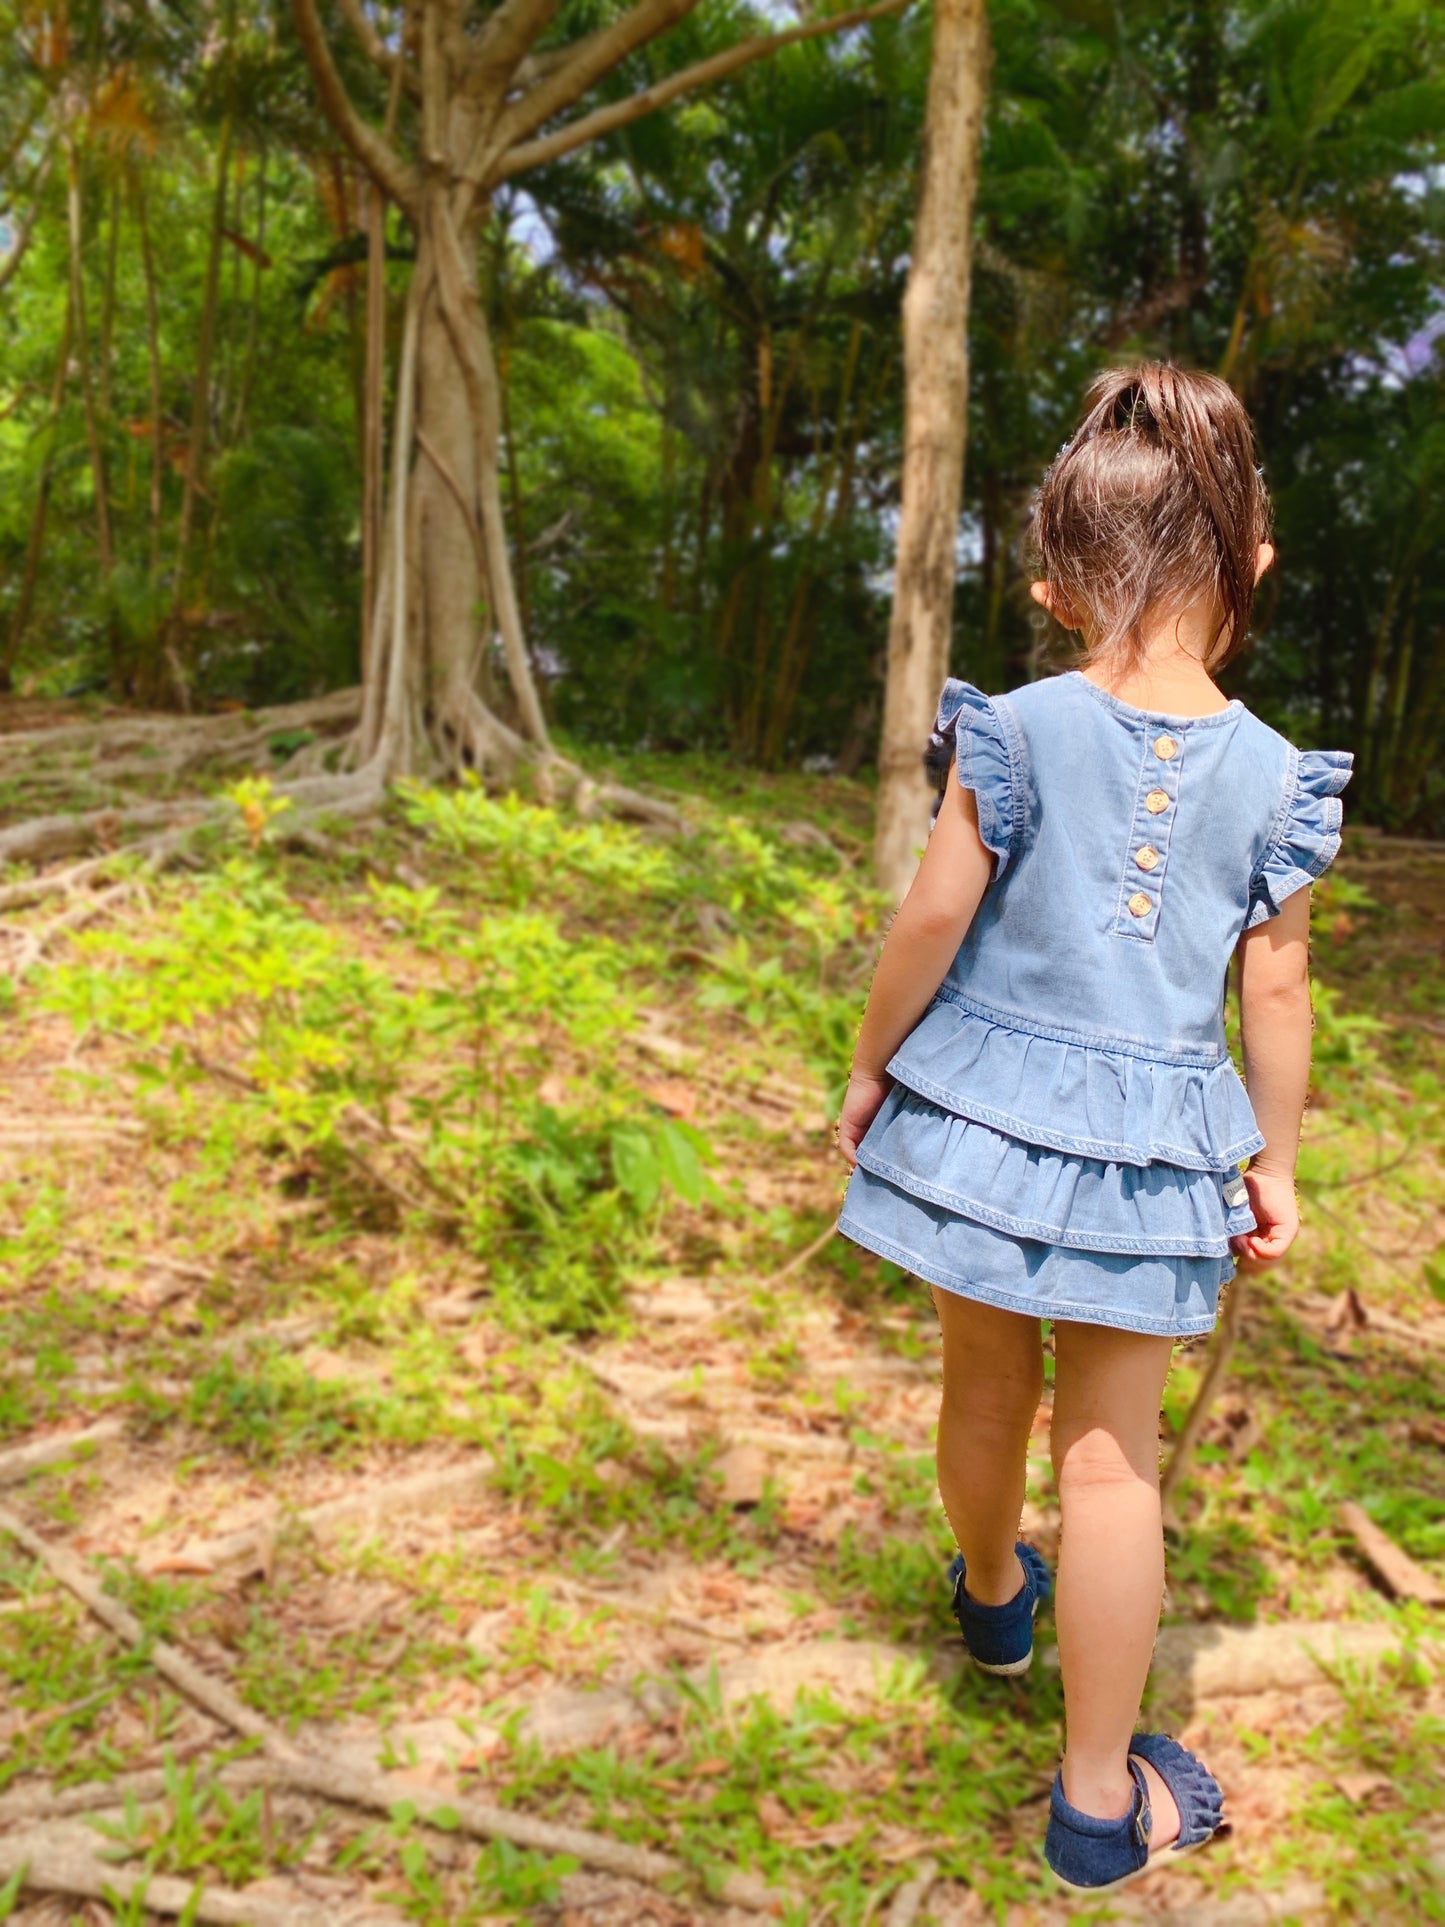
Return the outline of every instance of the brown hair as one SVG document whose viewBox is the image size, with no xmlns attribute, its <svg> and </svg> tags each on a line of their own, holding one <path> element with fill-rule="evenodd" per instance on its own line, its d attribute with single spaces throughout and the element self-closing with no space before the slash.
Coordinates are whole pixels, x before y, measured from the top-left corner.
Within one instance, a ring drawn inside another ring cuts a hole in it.
<svg viewBox="0 0 1445 1927">
<path fill-rule="evenodd" d="M 1042 574 L 1072 610 L 1087 613 L 1098 633 L 1085 661 L 1118 652 L 1131 664 L 1142 657 L 1144 624 L 1151 616 L 1175 614 L 1203 594 L 1214 593 L 1222 616 L 1204 661 L 1218 670 L 1244 647 L 1253 604 L 1258 546 L 1269 537 L 1270 502 L 1258 468 L 1250 418 L 1232 389 L 1221 378 L 1155 362 L 1101 372 L 1089 389 L 1087 414 L 1044 476 L 1033 507 L 1033 537 Z"/>
</svg>

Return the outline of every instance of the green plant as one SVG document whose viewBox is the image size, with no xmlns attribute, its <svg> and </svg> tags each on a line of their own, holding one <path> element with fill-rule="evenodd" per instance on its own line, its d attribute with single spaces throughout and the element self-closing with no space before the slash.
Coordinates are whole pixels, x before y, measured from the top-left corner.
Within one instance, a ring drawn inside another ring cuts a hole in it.
<svg viewBox="0 0 1445 1927">
<path fill-rule="evenodd" d="M 435 964 L 426 981 L 405 986 L 291 899 L 265 845 L 276 802 L 263 781 L 232 792 L 251 847 L 192 885 L 170 890 L 146 930 L 86 934 L 77 960 L 50 973 L 43 1000 L 81 1030 L 96 1029 L 131 1040 L 135 1075 L 158 1100 L 158 1126 L 174 1116 L 175 1087 L 202 1083 L 218 1095 L 214 1128 L 233 1137 L 242 1124 L 294 1164 L 314 1163 L 343 1191 L 359 1187 L 386 1206 L 437 1218 L 494 1267 L 500 1292 L 518 1315 L 573 1329 L 604 1322 L 615 1308 L 624 1264 L 643 1250 L 664 1197 L 696 1205 L 704 1195 L 708 1141 L 686 1122 L 653 1116 L 621 1068 L 621 1045 L 633 1020 L 627 947 L 609 938 L 568 935 L 555 915 L 513 907 L 477 917 L 428 889 L 373 882 L 366 903 L 383 926 L 404 930 Z M 494 806 L 480 792 L 435 799 L 412 792 L 411 807 L 473 831 L 480 822 L 519 861 L 534 862 L 545 836 L 579 874 L 615 881 L 634 857 L 596 826 L 571 827 L 532 805 Z"/>
</svg>

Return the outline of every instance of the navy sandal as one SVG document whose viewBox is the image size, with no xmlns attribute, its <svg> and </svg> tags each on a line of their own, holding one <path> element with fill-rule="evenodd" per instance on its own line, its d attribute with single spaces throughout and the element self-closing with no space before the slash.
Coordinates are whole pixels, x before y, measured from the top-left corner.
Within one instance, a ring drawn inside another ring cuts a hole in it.
<svg viewBox="0 0 1445 1927">
<path fill-rule="evenodd" d="M 1138 1760 L 1148 1761 L 1164 1782 L 1180 1811 L 1180 1834 L 1171 1847 L 1174 1854 L 1192 1852 L 1212 1839 L 1223 1823 L 1223 1795 L 1219 1784 L 1196 1757 L 1171 1737 L 1161 1734 L 1136 1734 L 1130 1743 L 1128 1765 L 1135 1791 L 1129 1812 L 1116 1818 L 1096 1818 L 1072 1806 L 1063 1795 L 1061 1771 L 1052 1788 L 1050 1817 L 1045 1843 L 1045 1858 L 1060 1883 L 1071 1891 L 1094 1894 L 1121 1887 L 1159 1865 L 1165 1856 L 1150 1856 L 1152 1817 L 1147 1780 Z"/>
<path fill-rule="evenodd" d="M 965 1566 L 962 1554 L 957 1555 L 948 1572 L 953 1589 L 952 1609 L 960 1627 L 966 1648 L 979 1668 L 995 1675 L 1014 1676 L 1027 1672 L 1032 1661 L 1033 1619 L 1052 1594 L 1052 1582 L 1045 1561 L 1033 1547 L 1020 1540 L 1015 1549 L 1024 1572 L 1024 1585 L 1012 1600 L 997 1606 L 982 1605 L 968 1597 L 965 1590 Z"/>
</svg>

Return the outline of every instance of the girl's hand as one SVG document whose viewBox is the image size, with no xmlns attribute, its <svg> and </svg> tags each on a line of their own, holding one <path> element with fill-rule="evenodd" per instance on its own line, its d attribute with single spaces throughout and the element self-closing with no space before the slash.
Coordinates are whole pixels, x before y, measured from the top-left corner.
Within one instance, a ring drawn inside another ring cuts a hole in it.
<svg viewBox="0 0 1445 1927">
<path fill-rule="evenodd" d="M 1258 1227 L 1255 1232 L 1242 1234 L 1230 1240 L 1236 1259 L 1260 1265 L 1276 1262 L 1289 1248 L 1299 1231 L 1300 1223 L 1293 1176 L 1250 1168 L 1243 1174 L 1250 1205 Z"/>
<path fill-rule="evenodd" d="M 886 1075 L 873 1075 L 855 1070 L 851 1076 L 841 1111 L 837 1134 L 839 1150 L 851 1169 L 856 1165 L 858 1146 L 891 1089 L 893 1080 Z"/>
</svg>

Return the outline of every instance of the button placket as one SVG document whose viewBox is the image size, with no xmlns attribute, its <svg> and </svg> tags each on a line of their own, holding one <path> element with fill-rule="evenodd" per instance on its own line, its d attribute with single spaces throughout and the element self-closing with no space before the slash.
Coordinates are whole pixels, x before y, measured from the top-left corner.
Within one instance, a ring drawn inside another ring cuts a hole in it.
<svg viewBox="0 0 1445 1927">
<path fill-rule="evenodd" d="M 1182 737 L 1155 725 L 1147 735 L 1140 769 L 1135 810 L 1122 870 L 1118 907 L 1111 933 L 1151 943 L 1156 933 L 1174 817 L 1177 811 L 1185 743 Z"/>
</svg>

